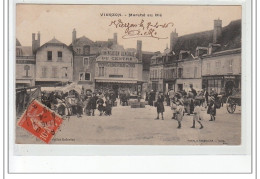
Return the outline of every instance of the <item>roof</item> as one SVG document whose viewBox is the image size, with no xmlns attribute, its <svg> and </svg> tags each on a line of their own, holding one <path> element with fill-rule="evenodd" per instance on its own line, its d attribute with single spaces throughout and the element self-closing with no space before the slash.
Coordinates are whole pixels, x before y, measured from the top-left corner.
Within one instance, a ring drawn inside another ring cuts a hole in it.
<svg viewBox="0 0 260 179">
<path fill-rule="evenodd" d="M 41 46 L 39 46 L 41 47 L 36 50 L 38 50 L 43 47 L 47 45 L 54 45 L 67 47 L 70 51 L 72 51 L 74 50 L 70 47 L 69 47 L 64 43 L 58 40 L 54 37 L 54 38 L 47 42 Z"/>
<path fill-rule="evenodd" d="M 17 38 L 16 39 L 16 46 L 21 46 L 21 44 Z"/>
<path fill-rule="evenodd" d="M 45 45 L 47 44 L 51 44 L 60 45 L 58 44 L 63 45 L 67 45 L 58 40 L 54 37 L 54 38 L 49 41 L 45 43 Z"/>
<path fill-rule="evenodd" d="M 92 46 L 94 43 L 94 42 L 85 36 L 83 36 L 81 37 L 76 39 L 75 43 L 74 41 L 74 46 L 83 46 L 88 45 Z M 72 44 L 69 45 L 72 46 Z"/>
<path fill-rule="evenodd" d="M 30 46 L 18 46 L 15 48 L 20 49 L 22 50 L 22 56 L 33 56 L 32 47 Z"/>
<path fill-rule="evenodd" d="M 195 53 L 197 46 L 204 47 L 208 47 L 210 42 L 211 44 L 213 41 L 213 30 L 208 30 L 210 31 L 205 31 L 186 35 L 178 37 L 177 43 L 174 47 L 173 51 L 178 55 L 181 50 L 185 50 L 189 51 L 193 54 L 196 54 Z M 230 24 L 222 28 L 222 30 L 221 37 L 219 38 L 217 43 L 221 45 L 221 48 L 218 48 L 218 51 L 227 50 L 241 47 L 241 20 L 239 19 L 240 20 L 231 21 Z"/>
</svg>

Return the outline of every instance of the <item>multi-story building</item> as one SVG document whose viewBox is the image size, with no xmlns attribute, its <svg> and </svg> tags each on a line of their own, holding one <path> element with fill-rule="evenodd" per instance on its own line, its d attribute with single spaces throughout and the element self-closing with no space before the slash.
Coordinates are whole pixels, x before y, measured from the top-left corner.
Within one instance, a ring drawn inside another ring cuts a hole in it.
<svg viewBox="0 0 260 179">
<path fill-rule="evenodd" d="M 233 73 L 227 73 L 227 69 L 224 70 L 224 66 L 226 69 L 229 65 L 231 70 L 234 66 L 239 67 L 239 63 L 241 66 L 241 20 L 232 21 L 230 24 L 222 28 L 222 21 L 218 19 L 214 21 L 214 26 L 213 30 L 190 34 L 178 37 L 176 31 L 171 33 L 171 48 L 174 52 L 178 61 L 177 77 L 176 86 L 175 90 L 181 90 L 185 89 L 189 90 L 189 86 L 192 84 L 194 88 L 200 89 L 203 88 L 209 89 L 214 87 L 216 91 L 219 92 L 228 86 L 240 87 L 241 75 L 241 68 L 237 68 Z M 233 78 L 233 86 L 230 81 L 226 86 L 224 78 L 228 79 Z M 216 59 L 216 63 L 214 60 L 211 59 Z M 234 60 L 229 60 L 231 58 Z"/>
<path fill-rule="evenodd" d="M 201 89 L 202 84 L 201 77 L 201 60 L 200 58 L 196 56 L 197 57 L 192 56 L 189 51 L 181 51 L 179 56 L 178 65 L 178 72 L 177 74 L 178 78 L 176 83 L 176 87 L 177 91 L 179 90 L 183 90 L 187 91 L 189 90 L 191 85 L 192 85 L 194 89 L 199 90 L 197 89 Z"/>
<path fill-rule="evenodd" d="M 60 83 L 65 83 L 72 82 L 73 78 L 73 53 L 72 49 L 65 44 L 61 42 L 54 38 L 41 46 L 36 50 L 36 85 L 54 85 Z"/>
<path fill-rule="evenodd" d="M 105 48 L 101 50 L 101 54 L 97 57 L 96 61 L 95 82 L 95 86 L 97 90 L 101 90 L 108 89 L 114 90 L 117 95 L 119 90 L 127 90 L 129 89 L 131 93 L 136 94 L 141 94 L 142 88 L 142 73 L 143 69 L 142 62 L 142 42 L 137 40 L 137 48 L 136 52 L 130 49 L 126 50 L 121 45 L 115 44 L 112 45 L 111 48 Z"/>
<path fill-rule="evenodd" d="M 170 49 L 166 48 L 163 53 L 157 52 L 156 53 L 151 59 L 150 70 L 150 88 L 154 90 L 155 91 L 159 91 L 167 93 L 169 89 L 173 89 L 175 88 L 175 84 L 177 72 L 176 70 L 177 64 L 174 55 Z"/>
<path fill-rule="evenodd" d="M 210 54 L 209 54 L 202 56 L 202 87 L 207 89 L 209 92 L 212 88 L 213 89 L 218 93 L 222 91 L 226 92 L 228 95 L 235 88 L 241 88 L 241 48 L 236 48 L 238 49 L 234 49 L 217 52 Z"/>
<path fill-rule="evenodd" d="M 114 38 L 107 41 L 97 41 L 95 42 L 84 36 L 77 38 L 76 32 L 75 28 L 72 33 L 72 42 L 70 46 L 73 50 L 74 54 L 73 69 L 73 81 L 80 85 L 85 89 L 89 89 L 93 91 L 95 90 L 95 71 L 96 57 L 101 54 L 101 49 L 108 47 L 110 47 L 117 42 L 117 35 L 115 32 L 114 37 Z"/>
<path fill-rule="evenodd" d="M 32 47 L 30 46 L 22 46 L 19 41 L 20 40 L 16 39 L 16 71 L 15 69 L 16 75 L 16 88 L 27 87 L 34 86 L 35 84 L 35 63 L 36 63 L 35 59 L 35 55 L 33 54 Z"/>
</svg>

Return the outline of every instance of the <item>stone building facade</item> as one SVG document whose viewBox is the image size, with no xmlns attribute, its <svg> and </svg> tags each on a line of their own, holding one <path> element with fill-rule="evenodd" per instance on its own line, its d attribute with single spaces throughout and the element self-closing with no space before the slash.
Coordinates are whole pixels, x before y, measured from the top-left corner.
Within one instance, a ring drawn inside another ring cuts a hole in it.
<svg viewBox="0 0 260 179">
<path fill-rule="evenodd" d="M 71 48 L 70 48 L 65 44 L 61 42 L 54 38 L 53 39 L 43 45 L 39 48 L 37 49 L 36 54 L 36 84 L 39 85 L 56 85 L 56 84 L 72 82 L 73 80 L 73 52 Z"/>
<path fill-rule="evenodd" d="M 95 81 L 95 85 L 96 89 L 101 91 L 104 90 L 113 90 L 117 95 L 120 90 L 128 90 L 132 94 L 136 94 L 141 93 L 142 87 L 142 74 L 143 68 L 141 59 L 136 58 L 136 53 L 132 50 L 125 50 L 122 45 L 115 44 L 108 48 L 104 48 L 101 52 L 101 54 L 97 57 L 96 62 Z M 142 48 L 139 41 L 137 47 Z M 141 52 L 138 48 L 137 51 Z"/>
<path fill-rule="evenodd" d="M 219 93 L 221 92 L 230 93 L 234 89 L 241 89 L 241 48 L 237 48 L 237 49 L 222 51 L 202 56 L 202 87 L 207 89 L 209 91 L 212 89 Z"/>
<path fill-rule="evenodd" d="M 34 86 L 35 84 L 35 63 L 36 65 L 35 55 L 33 54 L 32 47 L 28 46 L 22 46 L 18 40 L 17 38 L 16 41 L 16 68 L 15 72 L 16 76 L 16 88 L 20 88 Z"/>
</svg>

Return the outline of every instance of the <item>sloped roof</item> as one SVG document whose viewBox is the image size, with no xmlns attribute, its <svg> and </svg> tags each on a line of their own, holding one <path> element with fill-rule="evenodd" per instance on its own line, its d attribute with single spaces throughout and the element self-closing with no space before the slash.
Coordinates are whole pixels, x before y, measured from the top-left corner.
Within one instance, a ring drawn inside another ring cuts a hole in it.
<svg viewBox="0 0 260 179">
<path fill-rule="evenodd" d="M 81 46 L 90 45 L 90 46 L 94 44 L 94 42 L 85 36 L 83 36 L 81 37 L 76 39 L 75 44 L 74 42 L 74 46 Z M 71 43 L 70 46 L 72 45 Z"/>
<path fill-rule="evenodd" d="M 15 48 L 20 49 L 21 49 L 22 53 L 22 56 L 33 56 L 32 47 L 30 46 L 18 46 Z"/>
<path fill-rule="evenodd" d="M 65 45 L 65 44 L 58 40 L 54 37 L 54 38 L 49 41 L 45 43 L 45 45 L 48 44 L 58 44 Z"/>
<path fill-rule="evenodd" d="M 209 30 L 211 31 L 205 31 L 186 35 L 178 37 L 177 43 L 174 47 L 173 51 L 177 54 L 182 50 L 186 50 L 192 52 L 190 53 L 195 54 L 196 48 L 198 46 L 204 47 L 208 47 L 209 43 L 213 43 L 213 30 Z M 221 48 L 218 49 L 218 51 L 222 50 L 226 50 L 241 47 L 241 19 L 230 22 L 230 24 L 222 28 L 222 32 L 220 38 L 219 38 L 217 43 L 221 45 Z"/>
<path fill-rule="evenodd" d="M 21 44 L 17 38 L 16 39 L 16 46 L 21 46 Z"/>
</svg>

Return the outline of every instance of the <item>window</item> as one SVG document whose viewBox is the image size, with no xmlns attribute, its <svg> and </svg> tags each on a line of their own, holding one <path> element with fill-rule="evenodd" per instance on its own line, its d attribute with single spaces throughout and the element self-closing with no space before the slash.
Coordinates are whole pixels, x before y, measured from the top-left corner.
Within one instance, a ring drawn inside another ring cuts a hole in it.
<svg viewBox="0 0 260 179">
<path fill-rule="evenodd" d="M 52 78 L 57 78 L 57 67 L 52 67 Z"/>
<path fill-rule="evenodd" d="M 163 78 L 163 69 L 160 69 L 160 78 Z"/>
<path fill-rule="evenodd" d="M 64 78 L 68 78 L 68 67 L 63 67 L 62 70 L 62 77 Z"/>
<path fill-rule="evenodd" d="M 83 65 L 85 66 L 89 66 L 89 57 L 84 57 L 83 60 Z"/>
<path fill-rule="evenodd" d="M 99 67 L 99 76 L 104 76 L 104 67 Z"/>
<path fill-rule="evenodd" d="M 155 70 L 154 78 L 157 78 L 157 71 L 159 70 Z"/>
<path fill-rule="evenodd" d="M 175 73 L 175 69 L 173 69 L 171 70 L 172 74 L 171 72 L 171 77 L 174 78 L 176 77 Z"/>
<path fill-rule="evenodd" d="M 81 72 L 80 74 L 79 72 L 79 80 L 82 81 L 90 81 L 91 76 L 90 73 Z"/>
<path fill-rule="evenodd" d="M 184 69 L 180 68 L 178 70 L 178 77 L 181 78 L 183 77 L 183 70 Z"/>
<path fill-rule="evenodd" d="M 58 61 L 62 61 L 62 52 L 60 51 L 58 51 Z"/>
<path fill-rule="evenodd" d="M 42 67 L 42 78 L 46 78 L 47 76 L 47 67 Z"/>
<path fill-rule="evenodd" d="M 30 67 L 29 65 L 25 65 L 24 67 L 25 73 L 25 77 L 29 77 L 29 73 Z"/>
<path fill-rule="evenodd" d="M 48 61 L 51 61 L 52 59 L 52 51 L 48 51 L 47 54 Z"/>
<path fill-rule="evenodd" d="M 207 74 L 210 74 L 210 63 L 207 63 L 207 68 L 206 71 L 207 69 Z"/>
<path fill-rule="evenodd" d="M 186 73 L 187 77 L 190 77 L 190 67 L 188 67 L 184 70 L 186 70 Z"/>
<path fill-rule="evenodd" d="M 231 73 L 233 72 L 233 59 L 232 59 L 228 61 L 228 72 Z"/>
</svg>

